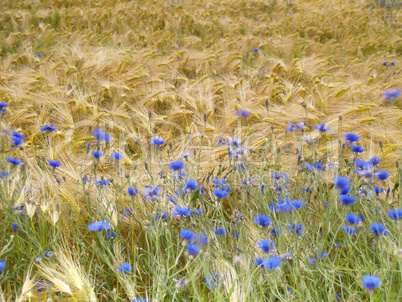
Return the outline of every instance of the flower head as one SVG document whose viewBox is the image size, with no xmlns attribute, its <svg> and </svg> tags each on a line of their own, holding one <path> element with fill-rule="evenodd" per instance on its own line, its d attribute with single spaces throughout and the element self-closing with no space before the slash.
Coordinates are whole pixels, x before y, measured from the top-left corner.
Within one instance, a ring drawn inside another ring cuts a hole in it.
<svg viewBox="0 0 402 302">
<path fill-rule="evenodd" d="M 267 239 L 262 240 L 258 241 L 258 246 L 264 253 L 268 253 L 272 251 L 276 245 L 274 241 Z"/>
<path fill-rule="evenodd" d="M 88 229 L 91 231 L 101 231 L 106 230 L 112 228 L 107 220 L 103 220 L 103 221 L 94 222 L 88 225 Z"/>
<path fill-rule="evenodd" d="M 116 160 L 122 160 L 124 158 L 124 154 L 119 152 L 112 152 L 110 156 L 111 159 Z"/>
<path fill-rule="evenodd" d="M 328 132 L 330 130 L 330 126 L 326 127 L 325 128 L 325 123 L 321 123 L 320 125 L 314 125 L 314 128 L 322 133 L 323 132 Z"/>
<path fill-rule="evenodd" d="M 111 137 L 111 134 L 109 133 L 104 133 L 102 128 L 98 128 L 98 129 L 93 130 L 93 136 L 98 140 L 104 140 L 105 142 L 109 142 Z"/>
<path fill-rule="evenodd" d="M 98 159 L 99 158 L 103 156 L 103 152 L 99 150 L 95 151 L 92 151 L 92 155 L 93 157 Z"/>
<path fill-rule="evenodd" d="M 347 233 L 351 235 L 356 234 L 356 228 L 347 226 L 343 226 L 341 227 L 342 231 L 345 231 L 343 232 Z"/>
<path fill-rule="evenodd" d="M 177 206 L 173 209 L 172 214 L 174 216 L 178 216 L 183 217 L 187 216 L 188 217 L 192 215 L 192 210 L 186 207 L 183 207 Z"/>
<path fill-rule="evenodd" d="M 275 255 L 274 255 L 270 257 L 262 261 L 262 267 L 269 270 L 273 270 L 277 269 L 280 266 L 282 262 L 282 258 Z"/>
<path fill-rule="evenodd" d="M 163 190 L 159 187 L 155 185 L 151 185 L 153 186 L 147 186 L 145 189 L 143 194 L 147 201 L 148 200 L 155 200 L 160 198 L 160 196 L 159 196 L 162 191 Z"/>
<path fill-rule="evenodd" d="M 126 274 L 130 273 L 132 271 L 132 267 L 129 263 L 125 262 L 120 266 L 117 267 L 118 271 L 123 273 Z"/>
<path fill-rule="evenodd" d="M 358 142 L 360 140 L 360 136 L 354 133 L 349 133 L 345 134 L 344 138 L 347 142 L 351 143 L 352 142 Z"/>
<path fill-rule="evenodd" d="M 24 160 L 20 160 L 16 158 L 12 158 L 8 157 L 7 159 L 6 157 L 6 161 L 14 165 L 19 165 L 24 162 L 22 161 Z"/>
<path fill-rule="evenodd" d="M 137 188 L 129 187 L 127 191 L 130 196 L 134 196 L 138 194 L 138 190 Z"/>
<path fill-rule="evenodd" d="M 357 153 L 362 153 L 364 150 L 364 148 L 358 145 L 354 145 L 351 147 L 351 151 Z"/>
<path fill-rule="evenodd" d="M 240 110 L 236 111 L 236 116 L 244 117 L 248 117 L 251 116 L 251 112 L 246 110 Z"/>
<path fill-rule="evenodd" d="M 355 225 L 360 224 L 358 223 L 362 221 L 362 218 L 361 217 L 356 215 L 352 213 L 347 213 L 346 216 L 346 222 L 352 225 Z"/>
<path fill-rule="evenodd" d="M 386 230 L 384 225 L 380 223 L 374 223 L 370 225 L 370 229 L 372 230 L 373 234 L 377 236 L 382 234 L 387 235 L 389 234 L 388 230 Z"/>
<path fill-rule="evenodd" d="M 187 246 L 187 250 L 189 254 L 189 255 L 196 256 L 198 255 L 201 250 L 201 247 L 195 244 L 191 243 Z"/>
<path fill-rule="evenodd" d="M 60 161 L 56 160 L 49 160 L 48 162 L 49 166 L 53 167 L 54 168 L 60 167 L 61 164 Z"/>
<path fill-rule="evenodd" d="M 185 181 L 183 189 L 186 190 L 190 189 L 191 190 L 195 190 L 199 188 L 199 186 L 196 180 L 192 179 L 189 179 L 185 180 Z"/>
<path fill-rule="evenodd" d="M 362 279 L 362 283 L 365 288 L 371 291 L 380 286 L 381 282 L 381 279 L 376 276 L 368 275 L 364 275 Z"/>
<path fill-rule="evenodd" d="M 53 123 L 50 125 L 45 124 L 43 127 L 40 127 L 40 131 L 43 132 L 52 132 L 56 130 L 56 126 L 55 128 L 54 123 Z"/>
<path fill-rule="evenodd" d="M 394 220 L 401 220 L 402 218 L 402 209 L 391 209 L 393 210 L 389 210 L 387 213 L 390 218 Z"/>
<path fill-rule="evenodd" d="M 6 270 L 5 269 L 7 265 L 7 261 L 5 260 L 1 261 L 0 262 L 0 271 Z"/>
<path fill-rule="evenodd" d="M 356 198 L 352 196 L 348 195 L 340 195 L 339 198 L 339 202 L 340 200 L 343 204 L 343 205 L 347 206 L 354 203 L 356 200 Z"/>
<path fill-rule="evenodd" d="M 387 179 L 389 177 L 390 173 L 387 171 L 381 170 L 379 170 L 374 173 L 374 174 L 378 179 L 383 180 Z"/>
<path fill-rule="evenodd" d="M 389 89 L 384 92 L 384 97 L 386 100 L 387 101 L 391 101 L 395 100 L 401 96 L 401 89 L 399 88 L 395 89 Z"/>
<path fill-rule="evenodd" d="M 220 187 L 214 190 L 213 193 L 216 197 L 220 199 L 225 198 L 228 196 L 228 192 L 229 192 L 231 188 L 228 186 L 224 187 Z"/>
<path fill-rule="evenodd" d="M 174 171 L 178 171 L 183 169 L 184 167 L 184 162 L 180 160 L 174 160 L 169 163 L 169 168 Z"/>
<path fill-rule="evenodd" d="M 191 231 L 187 229 L 185 229 L 180 231 L 180 237 L 181 237 L 185 240 L 192 241 L 195 237 L 195 236 L 194 232 Z"/>
<path fill-rule="evenodd" d="M 165 142 L 161 136 L 155 135 L 154 138 L 153 138 L 148 142 L 152 145 L 157 145 L 159 146 L 165 144 Z"/>
<path fill-rule="evenodd" d="M 271 225 L 272 223 L 272 219 L 268 216 L 260 214 L 256 214 L 258 215 L 254 216 L 254 223 L 263 227 L 267 227 Z"/>
<path fill-rule="evenodd" d="M 224 282 L 220 279 L 224 279 L 224 277 L 219 273 L 218 273 L 216 278 L 214 275 L 215 274 L 211 272 L 210 275 L 205 277 L 205 281 L 207 286 L 210 290 L 213 289 L 214 289 L 220 286 L 224 286 Z"/>
</svg>

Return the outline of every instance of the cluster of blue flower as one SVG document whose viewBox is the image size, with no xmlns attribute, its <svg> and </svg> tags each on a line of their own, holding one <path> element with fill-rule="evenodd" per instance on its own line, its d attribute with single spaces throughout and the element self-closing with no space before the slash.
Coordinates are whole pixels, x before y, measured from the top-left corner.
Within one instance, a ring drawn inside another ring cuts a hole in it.
<svg viewBox="0 0 402 302">
<path fill-rule="evenodd" d="M 202 185 L 202 179 L 189 178 L 188 160 L 192 153 L 184 152 L 179 158 L 169 162 L 168 167 L 174 190 L 152 183 L 146 186 L 142 193 L 143 199 L 152 203 L 154 207 L 151 223 L 176 218 L 184 225 L 186 220 L 193 216 L 205 216 L 204 207 L 198 208 L 185 201 L 185 197 L 202 199 L 201 205 L 205 205 L 204 199 L 215 202 L 217 212 L 222 211 L 222 206 L 232 193 L 237 196 L 240 190 L 246 188 L 246 196 L 250 196 L 249 188 L 254 187 L 255 179 L 244 174 L 249 165 L 245 161 L 248 151 L 240 137 L 230 137 L 226 139 L 222 138 L 217 141 L 218 146 L 226 145 L 229 159 L 235 162 L 232 173 L 243 178 L 240 188 L 233 185 L 230 172 L 224 177 L 218 175 L 208 184 Z M 301 222 L 302 213 L 309 207 L 309 199 L 288 198 L 295 195 L 290 190 L 291 183 L 287 174 L 280 171 L 273 171 L 269 190 L 262 183 L 258 190 L 264 201 L 267 192 L 271 190 L 271 199 L 263 209 L 270 212 L 271 216 L 256 212 L 254 216 L 254 223 L 266 237 L 256 243 L 266 258 L 258 257 L 254 258 L 256 269 L 269 271 L 278 270 L 285 262 L 295 258 L 290 250 L 278 248 L 276 238 L 286 231 L 298 241 L 309 233 Z M 365 150 L 359 144 L 360 136 L 354 133 L 347 133 L 344 137 L 344 152 L 350 149 L 353 158 L 350 162 L 350 171 L 354 173 L 352 178 L 342 175 L 336 176 L 330 185 L 336 197 L 333 201 L 336 205 L 338 200 L 344 206 L 342 211 L 347 211 L 363 197 L 377 196 L 385 190 L 374 183 L 383 184 L 390 176 L 390 172 L 378 169 L 380 158 L 376 156 L 366 161 L 358 157 Z M 178 232 L 178 237 L 182 239 L 189 259 L 193 261 L 203 253 L 213 236 L 222 238 L 231 233 L 236 240 L 242 233 L 235 230 L 235 225 L 244 218 L 242 214 L 237 214 L 232 219 L 230 228 L 220 228 L 215 224 L 214 234 L 209 235 L 207 229 L 195 232 L 186 228 L 181 228 Z M 327 167 L 320 161 L 303 160 L 298 154 L 299 172 L 308 174 L 306 178 L 313 180 L 308 185 L 314 185 L 319 174 Z M 351 212 L 346 213 L 346 225 L 340 226 L 341 230 L 348 235 L 357 235 L 362 231 L 358 227 L 364 224 L 366 216 Z M 95 168 L 100 164 L 100 160 L 106 151 L 100 149 L 100 141 L 110 142 L 112 134 L 104 132 L 102 127 L 91 131 L 97 142 L 95 149 L 91 153 Z M 108 231 L 107 238 L 112 239 L 120 235 L 118 227 L 106 220 L 89 223 L 87 230 L 94 232 Z M 225 285 L 225 276 L 219 273 L 215 276 L 212 272 L 205 276 L 205 285 L 211 290 Z M 314 253 L 304 259 L 312 268 L 328 257 L 330 253 L 318 248 Z M 374 236 L 390 235 L 385 225 L 379 221 L 371 221 L 370 230 Z M 377 276 L 365 275 L 362 280 L 363 286 L 372 291 L 381 284 Z M 13 130 L 10 134 L 10 144 L 14 148 L 23 146 L 25 136 Z M 148 143 L 157 150 L 166 143 L 164 139 L 156 134 Z M 141 197 L 140 190 L 134 186 L 128 186 L 127 191 L 128 197 L 133 201 Z M 307 126 L 302 122 L 296 124 L 289 122 L 288 132 L 306 131 Z M 402 209 L 389 209 L 387 213 L 391 220 L 402 220 Z M 130 274 L 133 268 L 130 263 L 124 262 L 117 266 L 118 273 Z M 330 127 L 322 123 L 313 127 L 322 135 L 330 131 Z M 124 153 L 114 151 L 109 154 L 112 161 L 124 160 Z M 175 279 L 176 288 L 182 289 L 187 287 L 187 279 Z M 100 188 L 108 186 L 112 181 L 101 178 L 94 183 Z M 23 161 L 17 158 L 7 157 L 6 161 L 14 166 L 22 165 Z M 61 166 L 60 161 L 51 159 L 47 162 L 53 171 Z M 243 109 L 235 113 L 241 118 L 247 118 L 252 116 L 251 112 Z M 124 209 L 122 217 L 130 219 L 134 212 L 133 208 Z M 55 131 L 56 127 L 52 124 L 40 128 L 42 133 Z M 26 214 L 25 204 L 12 207 L 22 215 Z M 52 251 L 45 251 L 35 261 L 40 262 L 43 257 L 52 258 Z M 46 291 L 50 285 L 41 280 L 37 290 Z M 314 188 L 305 186 L 302 190 L 303 194 L 312 194 Z M 6 269 L 7 261 L 0 262 L 0 272 Z M 9 171 L 2 171 L 0 179 L 9 177 Z M 161 207 L 162 201 L 165 197 L 170 206 Z M 84 184 L 92 181 L 85 175 L 82 179 Z M 226 223 L 223 211 L 221 224 Z M 132 301 L 147 301 L 141 297 Z M 13 231 L 17 233 L 17 225 L 13 225 Z M 195 229 L 199 227 L 195 224 L 190 225 Z M 328 206 L 328 202 L 324 202 L 324 209 Z M 234 249 L 241 250 L 236 245 Z M 8 106 L 0 105 L 4 109 Z M 86 147 L 89 151 L 90 144 Z M 265 238 L 272 235 L 271 239 Z"/>
</svg>

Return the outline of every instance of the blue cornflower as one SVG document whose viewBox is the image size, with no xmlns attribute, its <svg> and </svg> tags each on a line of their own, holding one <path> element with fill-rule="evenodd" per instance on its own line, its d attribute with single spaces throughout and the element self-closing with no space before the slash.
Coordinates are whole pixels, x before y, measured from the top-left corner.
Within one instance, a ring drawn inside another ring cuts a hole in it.
<svg viewBox="0 0 402 302">
<path fill-rule="evenodd" d="M 109 239 L 114 238 L 117 236 L 116 233 L 112 232 L 108 232 L 107 234 L 107 238 Z"/>
<path fill-rule="evenodd" d="M 393 210 L 389 210 L 387 213 L 390 218 L 394 220 L 401 220 L 402 218 L 402 209 L 391 209 Z"/>
<path fill-rule="evenodd" d="M 223 179 L 214 179 L 213 182 L 214 186 L 217 187 L 221 187 L 227 184 L 227 181 Z"/>
<path fill-rule="evenodd" d="M 138 297 L 133 300 L 130 302 L 147 302 L 149 301 L 145 298 Z"/>
<path fill-rule="evenodd" d="M 341 190 L 346 187 L 349 187 L 350 181 L 350 179 L 346 177 L 342 176 L 338 176 L 334 178 L 334 183 L 339 190 Z"/>
<path fill-rule="evenodd" d="M 352 196 L 348 195 L 340 195 L 339 198 L 339 202 L 340 200 L 343 204 L 343 205 L 347 206 L 354 203 L 356 200 L 356 198 Z"/>
<path fill-rule="evenodd" d="M 197 216 L 201 216 L 204 215 L 204 209 L 202 208 L 197 209 L 196 211 L 194 211 Z"/>
<path fill-rule="evenodd" d="M 274 270 L 278 268 L 281 264 L 282 262 L 282 258 L 275 255 L 272 256 L 264 260 L 262 264 L 262 267 L 269 270 Z"/>
<path fill-rule="evenodd" d="M 172 214 L 174 216 L 181 216 L 179 217 L 189 216 L 187 217 L 191 216 L 192 212 L 192 210 L 186 207 L 183 207 L 177 206 L 173 209 Z"/>
<path fill-rule="evenodd" d="M 341 227 L 342 231 L 345 231 L 343 232 L 347 233 L 351 235 L 356 234 L 356 228 L 347 226 L 343 226 Z"/>
<path fill-rule="evenodd" d="M 12 226 L 12 230 L 13 232 L 17 232 L 17 228 L 18 228 L 16 223 L 13 223 Z"/>
<path fill-rule="evenodd" d="M 219 228 L 215 227 L 215 234 L 218 235 L 225 235 L 229 233 L 229 231 L 223 228 Z"/>
<path fill-rule="evenodd" d="M 106 230 L 112 228 L 107 220 L 103 220 L 103 221 L 94 222 L 88 225 L 88 229 L 91 231 L 101 231 Z"/>
<path fill-rule="evenodd" d="M 56 126 L 55 128 L 54 123 L 53 123 L 50 125 L 45 124 L 43 127 L 40 127 L 40 131 L 43 132 L 52 132 L 56 130 Z"/>
<path fill-rule="evenodd" d="M 95 181 L 95 185 L 98 186 L 104 186 L 104 187 L 108 186 L 111 182 L 111 180 L 100 179 L 100 180 Z"/>
<path fill-rule="evenodd" d="M 387 179 L 389 177 L 390 173 L 387 171 L 381 170 L 379 170 L 374 173 L 374 174 L 378 179 L 383 180 Z"/>
<path fill-rule="evenodd" d="M 262 266 L 262 265 L 264 261 L 264 259 L 262 258 L 256 258 L 255 257 L 254 262 L 257 266 Z"/>
<path fill-rule="evenodd" d="M 134 196 L 138 194 L 138 190 L 137 188 L 129 187 L 127 191 L 130 196 Z"/>
<path fill-rule="evenodd" d="M 195 244 L 191 243 L 187 246 L 187 251 L 189 254 L 189 255 L 193 256 L 197 256 L 201 250 L 201 247 Z"/>
<path fill-rule="evenodd" d="M 218 139 L 216 143 L 217 146 L 221 146 L 221 145 L 226 143 L 226 140 L 225 139 L 221 137 L 221 138 Z"/>
<path fill-rule="evenodd" d="M 377 156 L 373 156 L 370 160 L 370 162 L 371 162 L 373 166 L 375 166 L 379 164 L 381 159 Z"/>
<path fill-rule="evenodd" d="M 346 216 L 346 222 L 349 224 L 354 225 L 358 225 L 362 220 L 363 219 L 359 216 L 352 213 L 347 213 Z"/>
<path fill-rule="evenodd" d="M 352 152 L 361 153 L 364 151 L 364 148 L 358 145 L 353 145 L 351 148 L 351 150 Z"/>
<path fill-rule="evenodd" d="M 274 241 L 267 239 L 262 240 L 258 241 L 258 247 L 265 253 L 273 252 L 272 251 L 276 245 Z"/>
<path fill-rule="evenodd" d="M 118 160 L 122 160 L 124 158 L 124 154 L 119 152 L 112 152 L 110 156 L 111 159 Z"/>
<path fill-rule="evenodd" d="M 329 126 L 325 128 L 325 123 L 321 123 L 320 125 L 314 125 L 314 127 L 315 129 L 320 131 L 321 133 L 324 132 L 328 132 L 330 130 L 330 126 Z"/>
<path fill-rule="evenodd" d="M 263 227 L 267 227 L 271 225 L 272 223 L 272 219 L 268 216 L 260 214 L 256 214 L 258 215 L 254 216 L 254 223 Z"/>
<path fill-rule="evenodd" d="M 281 228 L 280 227 L 276 227 L 272 229 L 271 233 L 277 236 L 278 235 L 282 233 L 283 232 Z"/>
<path fill-rule="evenodd" d="M 301 120 L 298 124 L 294 124 L 288 121 L 288 125 L 290 126 L 285 129 L 289 132 L 293 132 L 294 130 L 298 131 L 299 130 L 303 130 L 305 125 L 304 124 Z"/>
<path fill-rule="evenodd" d="M 165 144 L 165 142 L 161 136 L 155 135 L 154 138 L 153 138 L 148 142 L 152 145 L 157 145 L 159 146 Z"/>
<path fill-rule="evenodd" d="M 296 235 L 299 237 L 301 237 L 305 236 L 304 231 L 305 230 L 303 226 L 304 225 L 299 224 L 299 225 L 294 224 L 296 223 L 291 223 L 291 225 L 287 227 L 293 235 L 293 233 L 294 229 L 296 231 Z"/>
<path fill-rule="evenodd" d="M 242 141 L 242 139 L 238 137 L 231 137 L 227 140 L 227 144 L 230 146 L 235 147 L 239 147 Z"/>
<path fill-rule="evenodd" d="M 93 136 L 98 140 L 104 140 L 105 142 L 109 142 L 111 137 L 111 134 L 109 133 L 104 133 L 102 128 L 98 128 L 98 129 L 93 130 Z"/>
<path fill-rule="evenodd" d="M 174 160 L 169 163 L 169 168 L 174 171 L 178 171 L 183 169 L 184 167 L 184 162 L 180 160 Z"/>
<path fill-rule="evenodd" d="M 315 261 L 321 261 L 324 257 L 328 255 L 328 254 L 322 251 L 323 250 L 319 250 L 316 252 L 318 253 L 313 256 L 315 257 L 310 257 L 310 256 L 307 258 L 312 259 L 307 262 L 311 265 L 313 265 Z"/>
<path fill-rule="evenodd" d="M 0 262 L 0 271 L 6 270 L 5 269 L 7 265 L 7 261 L 5 260 L 1 261 Z"/>
<path fill-rule="evenodd" d="M 387 101 L 392 101 L 400 97 L 401 95 L 401 89 L 399 88 L 395 89 L 389 89 L 384 92 L 384 97 L 386 100 Z"/>
<path fill-rule="evenodd" d="M 380 194 L 380 193 L 384 192 L 384 189 L 380 187 L 376 186 L 375 185 L 374 190 L 376 194 Z"/>
<path fill-rule="evenodd" d="M 99 150 L 95 151 L 92 151 L 92 156 L 95 158 L 99 158 L 103 156 L 103 152 Z"/>
<path fill-rule="evenodd" d="M 365 288 L 371 291 L 380 286 L 381 282 L 381 280 L 379 277 L 370 275 L 364 275 L 362 279 L 362 283 Z"/>
<path fill-rule="evenodd" d="M 246 110 L 238 110 L 237 112 L 236 110 L 236 115 L 242 117 L 247 117 L 251 116 L 251 112 Z"/>
<path fill-rule="evenodd" d="M 132 271 L 132 267 L 129 263 L 125 262 L 120 266 L 117 267 L 118 271 L 126 274 L 130 273 Z"/>
<path fill-rule="evenodd" d="M 277 204 L 276 202 L 274 209 L 276 212 L 283 213 L 292 211 L 294 209 L 289 199 L 286 199 L 282 198 L 280 199 L 279 200 Z"/>
<path fill-rule="evenodd" d="M 220 280 L 225 278 L 224 277 L 224 276 L 219 273 L 218 273 L 216 278 L 214 275 L 215 274 L 211 272 L 210 275 L 205 277 L 205 281 L 207 286 L 210 290 L 213 289 L 214 289 L 220 286 L 224 286 L 224 282 Z"/>
<path fill-rule="evenodd" d="M 41 280 L 37 283 L 36 287 L 37 286 L 38 287 L 37 292 L 47 291 L 45 290 L 49 289 L 47 288 L 51 286 L 51 282 L 48 282 L 46 285 L 45 281 Z"/>
<path fill-rule="evenodd" d="M 188 179 L 186 180 L 185 180 L 183 189 L 186 190 L 190 189 L 191 190 L 195 190 L 199 188 L 199 186 L 196 180 L 192 179 Z"/>
<path fill-rule="evenodd" d="M 155 216 L 155 220 L 166 219 L 170 216 L 169 215 L 167 212 L 165 212 L 161 215 L 162 214 L 158 214 Z"/>
<path fill-rule="evenodd" d="M 8 157 L 7 156 L 6 161 L 14 165 L 19 165 L 24 162 L 22 161 L 24 160 L 20 160 L 16 158 L 12 158 Z"/>
<path fill-rule="evenodd" d="M 49 160 L 48 162 L 49 166 L 53 167 L 54 168 L 60 167 L 61 164 L 60 161 L 56 160 Z"/>
<path fill-rule="evenodd" d="M 386 61 L 382 63 L 382 66 L 387 66 L 387 62 Z"/>
<path fill-rule="evenodd" d="M 387 235 L 389 234 L 388 230 L 386 230 L 384 225 L 380 223 L 374 223 L 370 225 L 370 228 L 375 236 L 376 234 L 377 236 L 382 234 Z"/>
<path fill-rule="evenodd" d="M 305 206 L 305 202 L 302 200 L 292 200 L 290 203 L 293 209 L 298 210 L 304 207 Z"/>
<path fill-rule="evenodd" d="M 208 238 L 206 234 L 204 233 L 199 233 L 201 234 L 197 234 L 194 238 L 194 240 L 197 244 L 206 245 L 208 242 Z"/>
<path fill-rule="evenodd" d="M 10 139 L 13 144 L 18 147 L 19 146 L 21 146 L 24 142 L 24 137 L 25 137 L 24 135 L 18 136 L 13 135 L 11 138 L 12 139 Z M 14 133 L 18 134 L 20 133 L 14 132 L 13 133 L 14 135 Z"/>
<path fill-rule="evenodd" d="M 186 159 L 190 156 L 194 155 L 193 154 L 187 151 L 186 151 L 182 153 L 180 157 L 180 158 L 185 159 Z"/>
<path fill-rule="evenodd" d="M 151 185 L 153 186 L 146 186 L 146 187 L 143 194 L 147 201 L 148 200 L 155 200 L 160 198 L 159 194 L 162 192 L 162 189 L 159 187 L 155 185 Z"/>
<path fill-rule="evenodd" d="M 256 54 L 259 50 L 259 48 L 254 48 L 253 50 Z M 258 22 L 258 19 L 257 20 Z"/>
<path fill-rule="evenodd" d="M 7 171 L 0 171 L 0 179 L 5 178 L 7 178 L 9 176 L 9 172 Z"/>
<path fill-rule="evenodd" d="M 187 229 L 185 229 L 180 231 L 180 237 L 181 237 L 185 240 L 192 241 L 194 238 L 195 237 L 195 233 Z"/>
<path fill-rule="evenodd" d="M 86 177 L 82 177 L 81 179 L 82 181 L 87 183 L 92 181 L 91 180 L 91 179 Z"/>
<path fill-rule="evenodd" d="M 7 106 L 8 108 L 8 103 L 2 102 L 0 102 L 0 108 L 4 110 Z"/>
<path fill-rule="evenodd" d="M 222 199 L 222 198 L 226 198 L 228 196 L 228 192 L 229 192 L 231 188 L 228 186 L 224 187 L 220 187 L 214 190 L 213 193 L 216 197 Z"/>
<path fill-rule="evenodd" d="M 360 136 L 354 133 L 349 133 L 345 134 L 344 138 L 347 142 L 351 143 L 352 142 L 358 142 L 360 140 Z"/>
</svg>

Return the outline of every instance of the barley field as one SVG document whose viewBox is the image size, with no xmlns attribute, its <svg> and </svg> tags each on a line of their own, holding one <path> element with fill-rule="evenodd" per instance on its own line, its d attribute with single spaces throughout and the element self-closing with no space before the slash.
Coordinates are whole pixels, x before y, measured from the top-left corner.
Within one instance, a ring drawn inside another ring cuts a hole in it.
<svg viewBox="0 0 402 302">
<path fill-rule="evenodd" d="M 402 2 L 391 0 L 324 1 L 298 0 L 235 1 L 154 1 L 0 0 L 0 121 L 1 125 L 0 160 L 0 301 L 392 301 L 402 301 L 402 172 L 400 166 L 402 154 Z"/>
</svg>

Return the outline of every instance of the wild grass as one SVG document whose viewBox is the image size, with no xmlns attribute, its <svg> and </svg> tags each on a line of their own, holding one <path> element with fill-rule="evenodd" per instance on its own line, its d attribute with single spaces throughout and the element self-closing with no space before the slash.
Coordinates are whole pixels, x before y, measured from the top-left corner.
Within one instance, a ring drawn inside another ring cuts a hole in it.
<svg viewBox="0 0 402 302">
<path fill-rule="evenodd" d="M 401 97 L 388 103 L 384 97 L 385 90 L 402 88 L 402 20 L 400 3 L 367 1 L 170 1 L 11 1 L 3 0 L 0 4 L 0 101 L 9 104 L 1 118 L 2 131 L 0 169 L 9 175 L 0 179 L 0 213 L 2 236 L 0 240 L 0 261 L 7 260 L 7 268 L 0 272 L 0 301 L 127 301 L 140 297 L 155 301 L 332 301 L 341 293 L 344 301 L 397 301 L 402 298 L 401 282 L 401 222 L 390 219 L 386 213 L 393 208 L 402 208 L 401 193 Z M 388 180 L 371 182 L 355 174 L 355 156 L 345 144 L 344 135 L 351 132 L 359 134 L 365 151 L 358 157 L 364 160 L 379 156 L 381 169 L 391 172 Z M 292 252 L 293 260 L 284 260 L 279 270 L 267 271 L 254 265 L 254 258 L 263 256 L 256 242 L 269 238 L 276 243 L 276 255 Z M 186 179 L 192 178 L 205 188 L 206 196 L 199 191 L 175 196 L 176 189 L 183 190 L 183 181 L 173 178 L 167 164 L 184 152 L 193 153 L 185 162 Z M 179 232 L 183 229 L 207 234 L 209 242 L 196 257 L 189 256 Z M 347 209 L 341 204 L 333 180 L 336 175 L 350 176 L 352 194 L 358 201 Z M 305 208 L 289 213 L 275 213 L 269 206 L 283 197 L 305 200 Z M 233 148 L 215 145 L 220 137 L 240 137 L 248 153 L 235 160 L 228 154 Z M 347 212 L 365 215 L 365 219 L 358 227 L 357 236 L 342 232 Z M 381 276 L 382 284 L 372 295 L 362 287 L 361 278 L 365 274 Z M 204 210 L 205 214 L 184 218 L 170 217 L 176 205 Z M 212 180 L 226 178 L 231 189 L 227 198 L 220 199 L 215 196 Z M 107 232 L 90 232 L 89 223 L 108 219 L 115 237 L 108 239 Z M 144 200 L 143 191 L 149 185 L 159 185 L 163 191 L 160 199 Z M 261 229 L 252 222 L 258 213 L 271 216 L 274 225 Z M 275 191 L 274 171 L 289 174 L 289 184 L 280 184 L 282 191 Z M 386 236 L 373 236 L 369 225 L 382 222 L 390 233 Z M 323 171 L 306 171 L 305 163 L 340 163 L 337 167 L 326 166 Z M 19 149 L 10 143 L 12 130 L 25 135 L 24 143 Z M 299 237 L 287 229 L 291 222 L 305 226 L 305 236 Z M 112 135 L 109 142 L 94 139 L 93 130 L 100 128 Z M 287 132 L 287 121 L 306 124 L 303 132 Z M 223 275 L 215 290 L 205 279 L 211 273 Z M 53 122 L 58 129 L 52 133 L 41 132 L 39 127 Z M 156 134 L 166 141 L 158 148 L 148 144 Z M 125 274 L 117 271 L 124 261 L 131 264 L 132 272 Z M 323 121 L 331 130 L 322 134 L 313 128 Z M 23 164 L 16 167 L 5 161 L 7 157 L 23 159 Z M 108 159 L 113 150 L 125 155 L 122 161 Z M 92 158 L 91 151 L 101 149 L 105 154 L 99 161 Z M 54 169 L 48 166 L 48 159 L 60 160 L 61 167 Z M 252 115 L 246 118 L 237 116 L 236 110 L 248 110 Z M 311 265 L 307 262 L 323 252 L 328 255 Z M 271 235 L 272 226 L 283 228 L 283 235 Z M 129 197 L 127 187 L 138 187 L 139 194 Z M 98 180 L 112 180 L 108 186 L 94 185 Z M 384 193 L 373 194 L 374 186 L 384 187 Z M 216 227 L 230 231 L 225 235 L 215 234 Z M 52 251 L 52 257 L 37 258 L 46 251 Z M 188 280 L 185 288 L 173 280 Z M 166 212 L 170 215 L 167 219 L 154 219 Z M 176 197 L 176 204 L 167 199 L 167 194 Z M 305 185 L 314 191 L 303 192 Z M 248 169 L 235 168 L 243 163 Z M 81 178 L 91 178 L 86 184 Z"/>
</svg>

